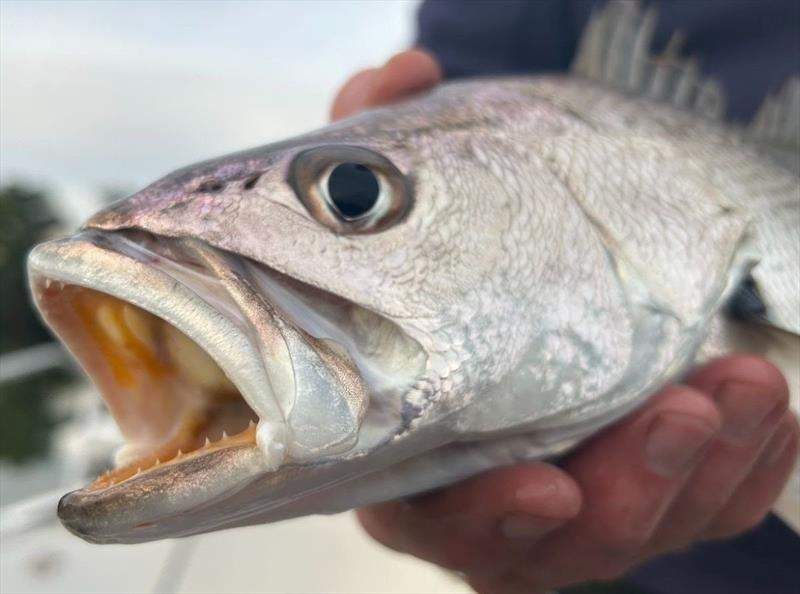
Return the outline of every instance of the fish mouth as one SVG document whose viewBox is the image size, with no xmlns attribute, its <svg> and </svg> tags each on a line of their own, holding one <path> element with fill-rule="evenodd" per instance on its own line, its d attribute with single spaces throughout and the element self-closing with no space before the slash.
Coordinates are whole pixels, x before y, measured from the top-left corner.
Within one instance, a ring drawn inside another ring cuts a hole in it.
<svg viewBox="0 0 800 594">
<path fill-rule="evenodd" d="M 73 237 L 37 246 L 29 258 L 29 276 L 34 300 L 43 317 L 96 384 L 126 442 L 115 454 L 115 466 L 84 487 L 63 497 L 58 514 L 69 529 L 90 541 L 114 542 L 143 527 L 149 530 L 163 519 L 225 498 L 265 474 L 287 467 L 362 455 L 400 423 L 402 393 L 424 367 L 425 357 L 419 344 L 387 319 L 339 297 L 290 278 L 265 266 L 193 240 L 175 240 L 133 230 L 108 232 L 89 229 Z M 143 488 L 148 494 L 146 506 L 136 502 Z"/>
<path fill-rule="evenodd" d="M 115 466 L 85 487 L 91 492 L 114 485 L 163 464 L 170 464 L 222 448 L 255 444 L 256 424 L 259 418 L 215 360 L 195 342 L 173 325 L 146 310 L 108 294 L 84 287 L 45 279 L 39 302 L 43 315 L 64 334 L 73 351 L 102 390 L 105 401 L 127 442 L 115 455 Z"/>
</svg>

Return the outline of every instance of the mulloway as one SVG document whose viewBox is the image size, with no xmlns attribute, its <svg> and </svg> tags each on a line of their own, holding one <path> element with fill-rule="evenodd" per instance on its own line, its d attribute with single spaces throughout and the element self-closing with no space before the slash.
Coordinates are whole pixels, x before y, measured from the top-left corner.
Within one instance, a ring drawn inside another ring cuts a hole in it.
<svg viewBox="0 0 800 594">
<path fill-rule="evenodd" d="M 116 455 L 116 467 L 60 501 L 58 515 L 69 530 L 93 543 L 137 542 L 341 510 L 433 489 L 496 466 L 558 455 L 625 414 L 700 358 L 734 349 L 766 354 L 779 362 L 797 360 L 800 323 L 800 193 L 796 167 L 800 119 L 800 83 L 796 80 L 767 100 L 752 127 L 735 129 L 718 123 L 724 100 L 717 84 L 699 79 L 691 62 L 679 60 L 671 49 L 657 61 L 646 55 L 655 18 L 631 3 L 613 3 L 592 18 L 571 75 L 487 79 L 447 84 L 409 101 L 373 110 L 297 138 L 188 166 L 98 213 L 74 236 L 38 246 L 29 257 L 30 282 L 37 308 L 97 386 L 128 443 Z"/>
</svg>

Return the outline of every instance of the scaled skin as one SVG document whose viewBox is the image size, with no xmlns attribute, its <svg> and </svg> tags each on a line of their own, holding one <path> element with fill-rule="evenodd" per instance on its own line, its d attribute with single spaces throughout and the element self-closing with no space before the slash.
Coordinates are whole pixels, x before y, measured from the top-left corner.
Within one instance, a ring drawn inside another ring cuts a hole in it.
<svg viewBox="0 0 800 594">
<path fill-rule="evenodd" d="M 716 360 L 695 371 L 684 383 L 665 387 L 633 415 L 595 437 L 557 466 L 537 462 L 502 468 L 430 494 L 403 501 L 385 503 L 357 511 L 365 530 L 386 546 L 464 573 L 470 584 L 481 594 L 537 593 L 593 579 L 608 579 L 621 575 L 647 559 L 706 539 L 730 537 L 760 524 L 781 491 L 797 456 L 800 429 L 788 407 L 788 388 L 780 372 L 765 360 L 747 355 L 735 355 Z M 414 49 L 396 55 L 381 67 L 359 71 L 342 87 L 330 111 L 335 120 L 365 108 L 387 103 L 437 85 L 442 71 L 431 54 Z"/>
</svg>

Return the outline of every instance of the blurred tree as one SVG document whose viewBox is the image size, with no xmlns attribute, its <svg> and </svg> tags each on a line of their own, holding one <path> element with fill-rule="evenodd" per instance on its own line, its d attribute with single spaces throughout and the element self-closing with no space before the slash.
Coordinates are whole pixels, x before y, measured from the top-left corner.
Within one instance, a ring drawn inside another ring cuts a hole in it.
<svg viewBox="0 0 800 594">
<path fill-rule="evenodd" d="M 0 355 L 52 340 L 51 336 L 40 321 L 30 302 L 26 279 L 25 264 L 27 254 L 32 247 L 51 233 L 57 222 L 42 191 L 15 183 L 0 187 Z M 37 375 L 0 385 L 0 457 L 18 462 L 47 452 L 49 434 L 56 421 L 48 405 L 48 396 L 54 388 L 65 383 L 72 375 L 68 370 L 54 369 Z"/>
<path fill-rule="evenodd" d="M 33 458 L 46 455 L 49 451 L 50 437 L 53 429 L 60 420 L 52 411 L 50 397 L 55 389 L 74 379 L 71 373 L 63 369 L 51 369 L 51 370 L 8 383 L 0 386 L 0 460 L 7 460 L 17 463 L 26 462 Z"/>
<path fill-rule="evenodd" d="M 49 208 L 43 192 L 16 184 L 0 187 L 0 329 L 0 353 L 12 351 L 50 340 L 50 336 L 42 325 L 30 304 L 25 271 L 25 262 L 28 251 L 46 236 L 47 231 L 55 225 L 56 221 Z"/>
</svg>

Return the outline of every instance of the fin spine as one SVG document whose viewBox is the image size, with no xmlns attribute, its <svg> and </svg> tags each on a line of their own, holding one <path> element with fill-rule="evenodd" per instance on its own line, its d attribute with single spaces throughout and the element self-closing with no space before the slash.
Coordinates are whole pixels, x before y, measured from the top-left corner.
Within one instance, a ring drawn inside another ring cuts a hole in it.
<svg viewBox="0 0 800 594">
<path fill-rule="evenodd" d="M 725 112 L 725 96 L 719 83 L 713 79 L 701 77 L 698 59 L 679 55 L 686 39 L 682 31 L 675 32 L 660 55 L 652 55 L 650 49 L 656 28 L 657 14 L 653 5 L 643 10 L 638 0 L 612 0 L 602 8 L 593 11 L 585 30 L 579 41 L 576 56 L 571 68 L 571 72 L 633 95 L 641 96 L 692 112 L 709 119 L 720 120 Z M 771 111 L 766 117 L 773 117 Z"/>
</svg>

